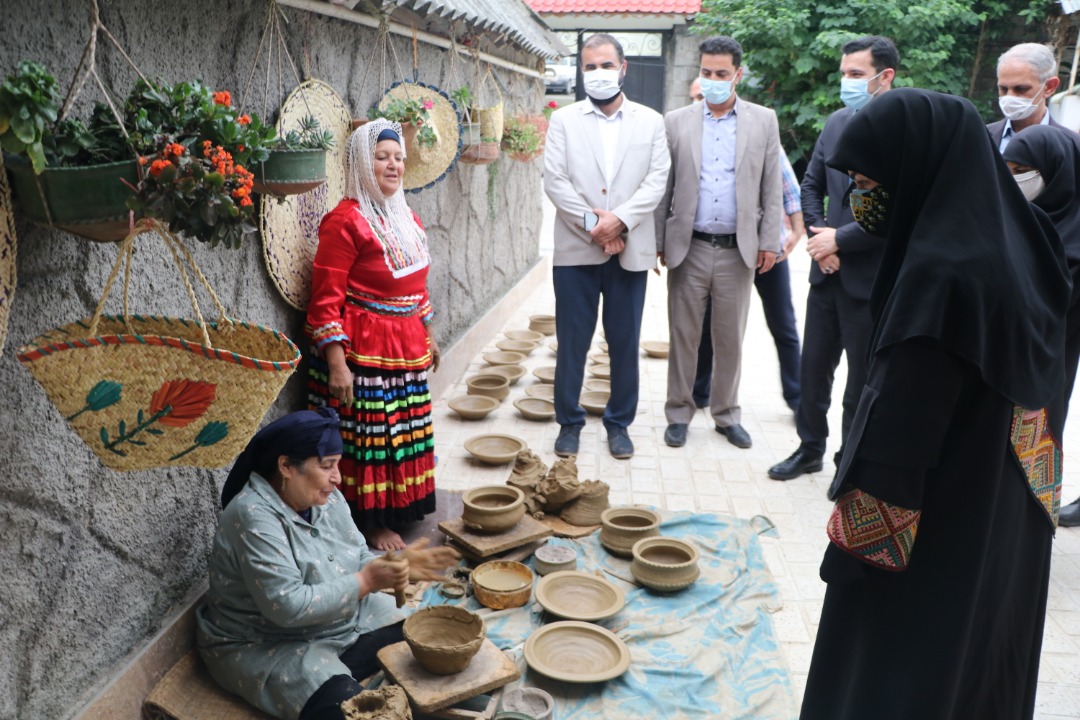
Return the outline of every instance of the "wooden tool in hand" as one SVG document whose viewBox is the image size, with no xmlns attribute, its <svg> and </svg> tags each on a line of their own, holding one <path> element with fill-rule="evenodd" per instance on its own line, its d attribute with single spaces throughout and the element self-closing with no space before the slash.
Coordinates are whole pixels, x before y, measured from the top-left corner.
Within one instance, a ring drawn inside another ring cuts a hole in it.
<svg viewBox="0 0 1080 720">
<path fill-rule="evenodd" d="M 406 602 L 405 588 L 395 588 L 394 592 L 397 608 L 402 608 Z M 399 555 L 393 551 L 388 551 L 384 554 L 384 558 L 389 562 L 395 562 L 401 559 Z"/>
</svg>

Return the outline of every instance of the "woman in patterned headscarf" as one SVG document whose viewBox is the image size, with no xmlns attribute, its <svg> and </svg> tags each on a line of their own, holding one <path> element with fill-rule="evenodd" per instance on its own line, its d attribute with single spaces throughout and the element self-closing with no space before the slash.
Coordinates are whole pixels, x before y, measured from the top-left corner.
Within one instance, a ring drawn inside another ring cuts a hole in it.
<svg viewBox="0 0 1080 720">
<path fill-rule="evenodd" d="M 306 328 L 312 342 L 308 404 L 334 406 L 340 414 L 345 447 L 341 464 L 343 494 L 352 507 L 353 518 L 374 548 L 388 550 L 405 547 L 395 528 L 435 510 L 433 437 L 427 371 L 438 367 L 439 350 L 431 328 L 433 316 L 426 285 L 430 258 L 425 231 L 405 200 L 402 188 L 405 152 L 399 124 L 379 118 L 358 128 L 348 140 L 346 196 L 322 221 L 312 276 L 312 292 Z"/>
</svg>

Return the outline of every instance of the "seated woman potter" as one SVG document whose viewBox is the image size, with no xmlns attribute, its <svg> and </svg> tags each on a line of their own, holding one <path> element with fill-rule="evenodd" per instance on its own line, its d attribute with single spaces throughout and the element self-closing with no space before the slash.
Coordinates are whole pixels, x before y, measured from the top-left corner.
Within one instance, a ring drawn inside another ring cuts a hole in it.
<svg viewBox="0 0 1080 720">
<path fill-rule="evenodd" d="M 341 719 L 340 703 L 362 691 L 357 681 L 377 670 L 377 649 L 402 640 L 401 623 L 406 615 L 382 589 L 403 588 L 409 580 L 434 579 L 459 557 L 451 548 L 427 548 L 424 539 L 408 547 L 393 561 L 373 556 L 353 521 L 348 505 L 338 489 L 342 441 L 337 415 L 331 408 L 296 412 L 268 424 L 254 437 L 232 467 L 222 494 L 223 509 L 211 550 L 208 601 L 197 613 L 197 647 L 211 674 L 220 685 L 273 716 L 287 720 Z"/>
</svg>

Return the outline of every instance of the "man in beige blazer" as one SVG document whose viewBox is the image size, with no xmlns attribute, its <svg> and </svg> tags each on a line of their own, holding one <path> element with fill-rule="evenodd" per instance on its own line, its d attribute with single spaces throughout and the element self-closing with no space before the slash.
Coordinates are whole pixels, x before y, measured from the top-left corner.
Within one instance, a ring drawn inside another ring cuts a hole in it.
<svg viewBox="0 0 1080 720">
<path fill-rule="evenodd" d="M 742 345 L 755 272 L 769 272 L 780 252 L 782 189 L 778 124 L 774 111 L 738 98 L 735 90 L 742 76 L 742 47 L 731 37 L 716 36 L 700 44 L 700 83 L 705 100 L 666 114 L 665 122 L 672 165 L 665 195 L 657 211 L 657 249 L 661 262 L 668 267 L 668 307 L 670 342 L 665 442 L 674 447 L 685 445 L 688 426 L 694 414 L 693 386 L 706 302 L 711 298 L 711 329 L 714 354 L 710 407 L 716 430 L 737 447 L 749 448 L 752 440 L 742 425 L 738 396 Z"/>
<path fill-rule="evenodd" d="M 578 401 L 582 386 L 586 357 L 596 325 L 600 300 L 603 296 L 603 326 L 611 360 L 611 395 L 603 416 L 611 456 L 622 459 L 632 457 L 634 449 L 627 430 L 638 410 L 638 343 L 643 312 L 647 272 L 657 264 L 654 213 L 664 193 L 670 163 L 663 119 L 657 112 L 624 98 L 621 88 L 627 65 L 620 43 L 612 35 L 595 34 L 584 42 L 581 53 L 584 86 L 589 99 L 561 108 L 552 115 L 545 144 L 544 189 L 555 207 L 553 274 L 556 303 L 557 360 L 555 383 L 556 418 L 561 427 L 554 451 L 561 456 L 577 454 L 585 413 Z M 584 214 L 595 213 L 599 221 L 591 231 L 584 230 Z"/>
</svg>

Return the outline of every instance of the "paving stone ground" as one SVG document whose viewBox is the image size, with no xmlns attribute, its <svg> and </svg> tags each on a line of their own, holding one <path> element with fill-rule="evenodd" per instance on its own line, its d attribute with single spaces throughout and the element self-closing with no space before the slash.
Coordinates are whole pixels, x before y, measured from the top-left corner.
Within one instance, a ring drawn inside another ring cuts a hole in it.
<svg viewBox="0 0 1080 720">
<path fill-rule="evenodd" d="M 744 426 L 753 438 L 753 448 L 741 451 L 715 432 L 707 411 L 699 411 L 690 427 L 686 447 L 675 449 L 663 444 L 666 360 L 642 357 L 640 365 L 641 393 L 637 418 L 629 431 L 637 452 L 629 462 L 610 458 L 600 417 L 589 416 L 581 438 L 578 466 L 581 479 L 602 479 L 610 485 L 612 505 L 642 503 L 666 509 L 721 513 L 745 519 L 764 514 L 778 527 L 778 538 L 762 538 L 767 563 L 782 593 L 783 608 L 773 615 L 776 634 L 784 647 L 797 695 L 801 702 L 825 588 L 817 569 L 827 542 L 824 526 L 833 505 L 824 497 L 835 467 L 827 461 L 822 472 L 781 483 L 767 478 L 767 468 L 790 454 L 798 445 L 793 416 L 782 399 L 776 354 L 756 294 L 745 339 L 740 397 Z M 458 383 L 434 404 L 438 485 L 450 490 L 504 482 L 511 466 L 488 466 L 473 462 L 462 443 L 480 433 L 507 433 L 521 438 L 549 465 L 557 459 L 552 450 L 559 425 L 523 419 L 511 403 L 537 381 L 531 370 L 556 363 L 554 353 L 545 345 L 534 352 L 525 363 L 530 372 L 517 383 L 499 409 L 481 421 L 464 421 L 446 406 L 449 398 L 466 393 L 464 379 L 487 365 L 479 354 Z M 1055 540 L 1036 712 L 1042 720 L 1080 717 L 1080 529 L 1061 529 Z M 650 275 L 641 340 L 667 340 L 666 276 Z M 555 313 L 551 282 L 545 282 L 520 306 L 502 329 L 526 328 L 531 314 Z M 793 296 L 801 334 L 810 261 L 800 245 L 792 259 Z M 1080 463 L 1072 464 L 1066 454 L 1063 503 L 1080 496 Z M 840 427 L 840 395 L 845 378 L 843 361 L 837 374 L 830 428 Z M 1065 447 L 1080 447 L 1080 408 L 1065 431 Z M 540 234 L 541 252 L 550 254 L 550 206 L 546 206 L 547 221 Z M 830 438 L 826 459 L 837 449 L 840 439 Z M 491 338 L 484 352 L 494 351 L 501 334 Z M 602 341 L 598 331 L 593 346 Z"/>
</svg>

